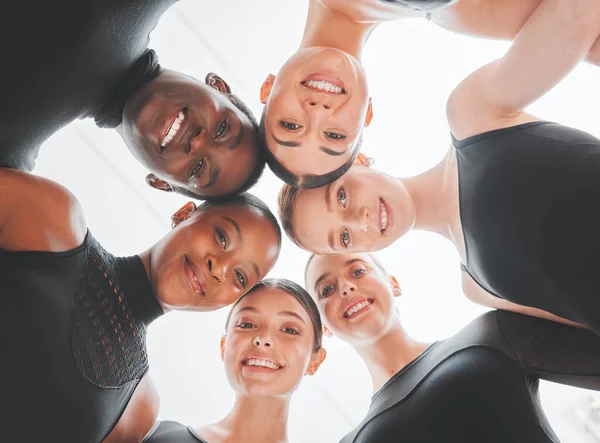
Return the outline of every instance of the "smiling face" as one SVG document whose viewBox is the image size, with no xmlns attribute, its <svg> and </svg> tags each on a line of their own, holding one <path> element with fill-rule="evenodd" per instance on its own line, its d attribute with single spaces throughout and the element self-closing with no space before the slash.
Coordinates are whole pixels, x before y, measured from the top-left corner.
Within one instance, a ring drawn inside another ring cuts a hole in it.
<svg viewBox="0 0 600 443">
<path fill-rule="evenodd" d="M 365 75 L 359 61 L 345 52 L 333 48 L 311 47 L 299 51 L 286 62 L 279 72 L 270 90 L 265 112 L 265 138 L 269 150 L 284 167 L 298 177 L 306 175 L 323 175 L 335 170 L 350 160 L 353 155 L 355 146 L 364 125 L 369 101 Z"/>
<path fill-rule="evenodd" d="M 227 377 L 231 386 L 238 395 L 278 396 L 288 397 L 296 390 L 306 373 L 313 375 L 324 358 L 324 349 L 315 351 L 315 336 L 309 315 L 299 302 L 290 294 L 279 288 L 261 287 L 246 296 L 233 309 L 222 345 L 222 353 Z"/>
<path fill-rule="evenodd" d="M 258 148 L 256 131 L 248 117 L 231 102 L 229 86 L 217 76 L 209 75 L 206 80 L 212 85 L 206 85 L 194 79 L 172 71 L 163 71 L 158 77 L 144 86 L 127 101 L 123 114 L 123 122 L 119 130 L 129 149 L 137 159 L 158 177 L 172 186 L 183 188 L 201 196 L 220 196 L 236 192 L 251 175 L 258 163 Z"/>
<path fill-rule="evenodd" d="M 317 304 L 325 325 L 335 335 L 349 343 L 374 340 L 387 332 L 397 318 L 394 308 L 393 296 L 400 294 L 399 286 L 368 255 L 369 254 L 350 254 L 322 256 L 314 256 L 308 266 L 306 273 L 306 288 Z"/>
<path fill-rule="evenodd" d="M 231 304 L 261 280 L 273 266 L 279 254 L 279 239 L 276 229 L 266 217 L 251 206 L 229 206 L 214 206 L 205 210 L 200 208 L 152 248 L 150 267 L 151 282 L 156 296 L 163 306 L 170 309 L 204 311 L 211 311 Z"/>
<path fill-rule="evenodd" d="M 308 189 L 300 191 L 294 203 L 291 217 L 293 233 L 300 246 L 309 251 L 321 254 L 373 251 L 379 250 L 389 245 L 413 227 L 415 216 L 414 207 L 403 185 L 399 180 L 365 166 L 355 165 L 342 177 L 326 186 L 314 189 Z"/>
</svg>

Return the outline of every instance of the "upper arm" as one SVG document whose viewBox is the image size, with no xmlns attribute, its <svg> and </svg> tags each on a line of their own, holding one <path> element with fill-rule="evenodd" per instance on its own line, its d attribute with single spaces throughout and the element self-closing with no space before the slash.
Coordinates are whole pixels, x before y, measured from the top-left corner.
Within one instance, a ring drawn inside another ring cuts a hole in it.
<svg viewBox="0 0 600 443">
<path fill-rule="evenodd" d="M 87 230 L 82 211 L 78 201 L 67 189 L 54 182 L 31 174 L 9 169 L 0 169 L 0 247 L 9 250 L 33 250 L 59 252 L 72 249 L 80 245 L 85 238 Z"/>
<path fill-rule="evenodd" d="M 458 85 L 449 98 L 447 104 L 447 116 L 453 133 L 460 139 L 489 130 L 523 123 L 535 119 L 523 113 L 526 107 L 550 90 L 570 72 L 586 55 L 600 34 L 600 2 L 596 0 L 544 0 L 521 29 L 507 52 L 503 57 L 484 66 L 470 75 Z"/>
<path fill-rule="evenodd" d="M 498 312 L 498 324 L 503 336 L 510 346 L 524 371 L 532 376 L 550 381 L 589 389 L 600 390 L 600 337 L 590 330 L 580 329 L 537 318 L 505 312 Z"/>
</svg>

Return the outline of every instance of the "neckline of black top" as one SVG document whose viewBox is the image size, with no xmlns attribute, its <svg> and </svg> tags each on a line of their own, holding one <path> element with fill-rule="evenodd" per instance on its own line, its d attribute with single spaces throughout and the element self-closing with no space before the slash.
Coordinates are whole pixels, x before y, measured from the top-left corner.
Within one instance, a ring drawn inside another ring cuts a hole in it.
<svg viewBox="0 0 600 443">
<path fill-rule="evenodd" d="M 477 142 L 483 139 L 490 137 L 507 133 L 518 130 L 522 130 L 531 127 L 546 124 L 555 124 L 554 122 L 546 121 L 536 121 L 521 124 L 504 128 L 497 129 L 474 135 L 460 140 L 456 139 L 453 133 L 451 131 L 452 142 L 453 146 L 458 149 L 469 145 Z"/>
</svg>

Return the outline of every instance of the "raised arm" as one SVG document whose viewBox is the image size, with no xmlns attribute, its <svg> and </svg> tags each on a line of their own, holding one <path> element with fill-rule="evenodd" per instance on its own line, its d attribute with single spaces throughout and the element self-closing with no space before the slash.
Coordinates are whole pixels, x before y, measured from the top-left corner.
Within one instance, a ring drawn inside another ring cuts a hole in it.
<svg viewBox="0 0 600 443">
<path fill-rule="evenodd" d="M 28 173 L 6 168 L 0 168 L 0 248 L 10 250 L 32 250 L 57 252 L 69 250 L 81 244 L 85 238 L 87 230 L 85 221 L 78 201 L 68 190 L 54 182 Z"/>
<path fill-rule="evenodd" d="M 600 0 L 544 0 L 519 32 L 510 48 L 503 57 L 482 67 L 467 77 L 452 93 L 447 104 L 447 116 L 453 134 L 459 139 L 491 130 L 514 125 L 536 119 L 524 113 L 524 109 L 551 89 L 559 82 L 587 55 L 600 33 Z"/>
<path fill-rule="evenodd" d="M 541 319 L 503 311 L 496 312 L 499 329 L 511 348 L 517 360 L 525 372 L 535 377 L 558 383 L 589 389 L 600 390 L 600 337 L 590 330 L 576 328 Z"/>
</svg>

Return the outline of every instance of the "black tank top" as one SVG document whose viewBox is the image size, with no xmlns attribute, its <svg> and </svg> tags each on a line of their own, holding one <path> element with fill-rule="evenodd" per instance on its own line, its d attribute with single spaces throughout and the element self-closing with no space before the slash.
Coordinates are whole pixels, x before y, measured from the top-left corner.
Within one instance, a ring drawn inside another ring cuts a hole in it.
<svg viewBox="0 0 600 443">
<path fill-rule="evenodd" d="M 186 426 L 174 421 L 161 421 L 163 422 L 158 422 L 141 443 L 208 443 L 207 441 L 201 438 L 191 426 Z"/>
<path fill-rule="evenodd" d="M 426 12 L 432 12 L 446 7 L 458 2 L 460 0 L 379 0 L 385 3 L 393 4 L 397 4 L 402 7 L 408 8 L 414 10 Z"/>
<path fill-rule="evenodd" d="M 458 165 L 460 212 L 467 255 L 464 268 L 477 283 L 493 295 L 521 305 L 539 308 L 565 318 L 588 325 L 600 334 L 600 140 L 585 132 L 548 122 L 534 122 L 477 135 L 461 141 L 454 140 Z"/>
<path fill-rule="evenodd" d="M 539 378 L 600 391 L 600 338 L 590 330 L 578 329 L 541 319 L 503 311 L 492 311 L 476 319 L 454 336 L 431 346 L 415 360 L 392 377 L 374 396 L 368 413 L 358 426 L 342 439 L 340 443 L 388 443 L 393 442 L 430 443 L 449 442 L 472 443 L 540 443 L 559 442 L 544 414 L 538 396 Z"/>
<path fill-rule="evenodd" d="M 21 436 L 16 441 L 42 441 L 84 443 L 98 443 L 106 437 L 117 423 L 139 382 L 148 369 L 146 349 L 146 326 L 163 312 L 153 293 L 140 257 L 117 258 L 106 252 L 88 232 L 84 243 L 71 251 L 59 253 L 0 250 L 0 284 L 3 306 L 0 312 L 0 332 L 3 380 L 1 426 L 3 436 Z"/>
</svg>

